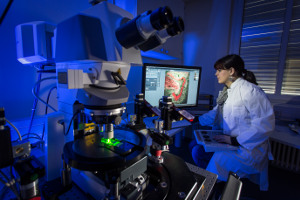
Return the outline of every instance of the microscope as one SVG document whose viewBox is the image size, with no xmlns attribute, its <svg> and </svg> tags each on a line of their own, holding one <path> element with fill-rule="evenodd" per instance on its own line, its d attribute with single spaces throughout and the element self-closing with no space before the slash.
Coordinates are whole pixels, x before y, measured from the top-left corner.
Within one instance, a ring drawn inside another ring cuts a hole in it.
<svg viewBox="0 0 300 200">
<path fill-rule="evenodd" d="M 70 171 L 78 174 L 76 183 L 86 191 L 90 192 L 95 198 L 118 199 L 181 199 L 185 194 L 185 199 L 189 199 L 199 190 L 197 181 L 181 159 L 171 154 L 165 153 L 162 160 L 161 152 L 166 151 L 172 139 L 166 134 L 148 131 L 153 140 L 151 151 L 155 156 L 147 156 L 146 137 L 136 129 L 116 127 L 121 123 L 121 117 L 125 110 L 123 104 L 127 101 L 129 93 L 126 87 L 126 83 L 131 65 L 142 65 L 140 50 L 149 50 L 154 48 L 170 37 L 175 36 L 184 30 L 182 18 L 174 17 L 169 7 L 162 7 L 152 11 L 148 11 L 134 18 L 127 12 L 116 6 L 106 2 L 102 2 L 79 14 L 57 25 L 56 52 L 56 63 L 58 82 L 58 94 L 61 110 L 67 110 L 68 106 L 72 105 L 72 113 L 74 121 L 74 140 L 66 143 L 63 150 L 64 169 L 62 174 L 64 186 L 70 184 Z M 170 118 L 172 102 L 167 98 L 162 103 L 161 113 L 164 120 L 164 126 L 160 131 L 169 130 L 171 125 Z M 102 192 L 90 191 L 92 187 L 85 187 L 80 176 L 97 183 L 99 189 L 102 184 Z M 158 162 L 149 160 L 150 157 L 155 158 Z M 138 122 L 143 119 L 139 115 Z M 181 195 L 177 195 L 179 187 Z M 157 122 L 158 127 L 163 122 Z M 183 184 L 182 180 L 186 180 Z"/>
<path fill-rule="evenodd" d="M 156 121 L 156 130 L 147 130 L 143 123 L 143 107 L 149 107 L 149 104 L 145 104 L 142 95 L 135 98 L 138 128 L 119 126 L 122 122 L 122 116 L 126 111 L 124 104 L 128 101 L 129 93 L 126 83 L 131 66 L 142 66 L 141 50 L 148 51 L 162 44 L 169 38 L 180 34 L 184 29 L 183 20 L 179 17 L 174 17 L 170 7 L 161 7 L 153 11 L 147 11 L 134 18 L 130 13 L 117 6 L 104 1 L 95 5 L 84 11 L 59 23 L 56 28 L 55 37 L 55 57 L 57 81 L 58 104 L 59 110 L 74 126 L 64 134 L 68 139 L 64 145 L 62 153 L 63 167 L 61 171 L 62 185 L 67 189 L 74 182 L 84 191 L 96 199 L 109 199 L 114 200 L 129 199 L 194 199 L 198 194 L 204 180 L 199 181 L 189 169 L 181 158 L 166 152 L 172 140 L 164 131 L 171 129 L 172 101 L 167 97 L 163 97 L 160 109 L 153 112 L 162 117 Z M 149 156 L 145 134 L 141 134 L 142 129 L 149 134 L 153 141 Z"/>
</svg>

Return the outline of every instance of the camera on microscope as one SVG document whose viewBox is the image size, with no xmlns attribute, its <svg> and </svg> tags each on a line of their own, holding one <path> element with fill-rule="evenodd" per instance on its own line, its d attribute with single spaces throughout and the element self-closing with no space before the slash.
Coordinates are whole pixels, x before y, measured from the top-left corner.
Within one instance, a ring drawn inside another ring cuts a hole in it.
<svg viewBox="0 0 300 200">
<path fill-rule="evenodd" d="M 150 50 L 164 43 L 167 39 L 180 33 L 184 30 L 184 25 L 183 21 L 181 17 L 173 17 L 173 13 L 169 7 L 165 6 L 166 7 L 161 7 L 153 11 L 147 11 L 142 14 L 131 20 L 124 18 L 123 23 L 116 31 L 116 37 L 119 42 L 122 46 L 126 48 L 135 47 L 140 49 L 146 51 Z"/>
</svg>

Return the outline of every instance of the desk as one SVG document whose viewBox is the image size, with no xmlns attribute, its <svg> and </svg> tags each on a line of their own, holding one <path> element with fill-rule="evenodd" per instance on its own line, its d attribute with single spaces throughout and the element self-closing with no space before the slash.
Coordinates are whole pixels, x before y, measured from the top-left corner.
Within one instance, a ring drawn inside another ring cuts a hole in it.
<svg viewBox="0 0 300 200">
<path fill-rule="evenodd" d="M 282 168 L 299 173 L 300 171 L 300 135 L 294 132 L 287 127 L 289 126 L 277 125 L 276 124 L 275 130 L 271 136 L 270 137 L 270 141 L 272 153 L 274 158 L 275 159 L 271 161 L 271 164 L 276 166 Z"/>
<path fill-rule="evenodd" d="M 270 139 L 275 141 L 280 142 L 284 144 L 295 148 L 300 149 L 300 135 L 291 130 L 290 130 L 288 126 L 278 125 L 275 126 L 275 130 L 273 133 L 270 137 Z"/>
<path fill-rule="evenodd" d="M 215 174 L 204 169 L 198 167 L 189 163 L 186 163 L 191 172 L 204 176 L 206 179 L 202 187 L 202 188 L 196 198 L 198 200 L 204 200 L 208 199 L 209 196 L 217 180 L 217 174 Z"/>
</svg>

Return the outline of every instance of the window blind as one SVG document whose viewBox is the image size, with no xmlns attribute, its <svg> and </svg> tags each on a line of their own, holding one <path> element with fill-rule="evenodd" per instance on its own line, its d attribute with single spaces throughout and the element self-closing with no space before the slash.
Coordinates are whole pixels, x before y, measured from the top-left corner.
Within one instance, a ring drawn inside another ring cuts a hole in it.
<svg viewBox="0 0 300 200">
<path fill-rule="evenodd" d="M 281 94 L 290 95 L 300 95 L 300 0 L 294 0 L 293 2 L 292 15 L 290 23 L 288 42 L 286 54 L 286 59 L 284 72 L 282 86 L 281 90 Z"/>
<path fill-rule="evenodd" d="M 244 7 L 243 22 L 240 49 L 240 56 L 244 59 L 246 68 L 254 73 L 261 88 L 267 93 L 274 94 L 276 90 L 277 73 L 280 59 L 280 53 L 283 29 L 286 9 L 286 0 L 245 0 Z M 289 82 L 288 78 L 286 82 Z"/>
</svg>

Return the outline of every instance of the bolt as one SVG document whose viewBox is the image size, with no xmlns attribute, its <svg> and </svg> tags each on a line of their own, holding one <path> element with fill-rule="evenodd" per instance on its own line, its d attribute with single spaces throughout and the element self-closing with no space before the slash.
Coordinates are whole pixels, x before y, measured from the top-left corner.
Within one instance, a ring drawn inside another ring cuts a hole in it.
<svg viewBox="0 0 300 200">
<path fill-rule="evenodd" d="M 186 197 L 186 194 L 183 192 L 178 192 L 178 194 L 179 198 L 183 198 L 182 199 Z"/>
<path fill-rule="evenodd" d="M 161 182 L 160 185 L 162 188 L 166 188 L 167 187 L 167 183 L 165 182 Z"/>
</svg>

